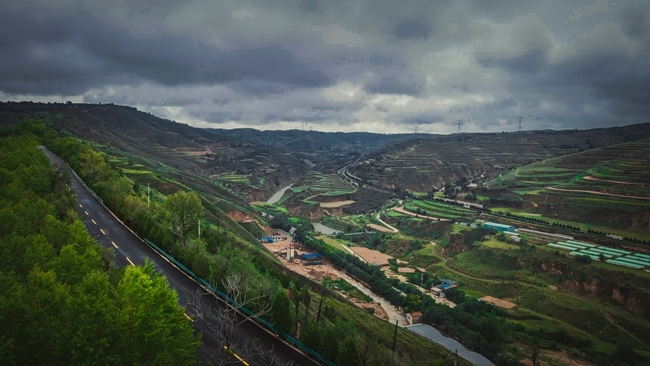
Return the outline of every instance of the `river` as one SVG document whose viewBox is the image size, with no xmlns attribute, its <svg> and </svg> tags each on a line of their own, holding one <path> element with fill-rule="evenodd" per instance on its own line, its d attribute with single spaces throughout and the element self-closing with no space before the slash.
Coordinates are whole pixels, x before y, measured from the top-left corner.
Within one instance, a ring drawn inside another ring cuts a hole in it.
<svg viewBox="0 0 650 366">
<path fill-rule="evenodd" d="M 282 188 L 274 194 L 269 198 L 270 199 L 266 202 L 270 204 L 274 204 L 276 203 L 281 199 L 284 194 L 292 185 L 289 185 Z"/>
<path fill-rule="evenodd" d="M 458 355 L 474 365 L 483 366 L 495 366 L 492 362 L 483 356 L 475 352 L 467 350 L 463 345 L 454 339 L 446 337 L 440 333 L 437 329 L 429 325 L 423 324 L 419 324 L 415 325 L 407 326 L 406 329 L 421 335 L 443 346 L 452 352 L 458 351 Z"/>
<path fill-rule="evenodd" d="M 314 230 L 322 234 L 329 235 L 336 235 L 340 232 L 319 222 L 317 223 L 312 223 Z"/>
</svg>

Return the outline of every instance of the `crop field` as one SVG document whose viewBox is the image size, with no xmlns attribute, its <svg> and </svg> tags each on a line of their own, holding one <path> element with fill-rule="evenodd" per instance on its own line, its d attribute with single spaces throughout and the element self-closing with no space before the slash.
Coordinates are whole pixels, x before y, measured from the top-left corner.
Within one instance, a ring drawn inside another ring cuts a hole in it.
<svg viewBox="0 0 650 366">
<path fill-rule="evenodd" d="M 272 215 L 285 214 L 285 215 L 289 213 L 287 209 L 283 207 L 276 205 L 264 202 L 251 202 L 250 204 L 256 211 L 261 212 L 265 212 Z"/>
<path fill-rule="evenodd" d="M 300 183 L 300 184 L 291 188 L 291 192 L 310 192 L 318 194 L 316 195 L 329 196 L 339 196 L 356 192 L 356 188 L 345 182 L 337 175 L 333 173 L 327 174 L 315 171 L 311 171 L 307 175 Z"/>
<path fill-rule="evenodd" d="M 247 184 L 249 183 L 249 179 L 246 175 L 240 174 L 223 174 L 217 177 L 217 179 L 221 181 L 228 182 Z"/>
<path fill-rule="evenodd" d="M 424 215 L 443 218 L 454 219 L 469 219 L 475 215 L 473 211 L 454 205 L 452 205 L 436 201 L 426 200 L 411 200 L 405 205 L 405 209 L 412 212 L 422 212 Z"/>
<path fill-rule="evenodd" d="M 350 216 L 337 216 L 331 217 L 325 217 L 321 218 L 321 223 L 325 225 L 340 231 L 357 232 L 363 230 L 363 226 L 351 219 Z"/>
<path fill-rule="evenodd" d="M 315 171 L 311 171 L 296 184 L 287 191 L 279 203 L 283 204 L 286 202 L 299 202 L 311 206 L 315 206 L 323 203 L 327 206 L 336 206 L 332 201 L 349 201 L 350 196 L 356 192 L 356 188 L 344 181 L 335 173 L 328 174 Z"/>
</svg>

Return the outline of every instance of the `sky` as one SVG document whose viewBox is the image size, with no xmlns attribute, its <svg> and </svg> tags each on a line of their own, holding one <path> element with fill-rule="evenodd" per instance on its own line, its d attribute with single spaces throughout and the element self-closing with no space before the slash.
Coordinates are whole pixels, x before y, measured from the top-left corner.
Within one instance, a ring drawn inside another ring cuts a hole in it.
<svg viewBox="0 0 650 366">
<path fill-rule="evenodd" d="M 650 122 L 650 5 L 649 1 L 565 0 L 528 1 L 434 0 L 391 1 L 387 0 L 237 0 L 80 1 L 70 0 L 0 0 L 0 101 L 29 100 L 47 102 L 112 103 L 129 106 L 196 127 L 278 129 L 309 129 L 321 131 L 340 131 L 448 133 L 463 132 L 517 131 L 522 116 L 522 129 L 582 129 Z"/>
</svg>

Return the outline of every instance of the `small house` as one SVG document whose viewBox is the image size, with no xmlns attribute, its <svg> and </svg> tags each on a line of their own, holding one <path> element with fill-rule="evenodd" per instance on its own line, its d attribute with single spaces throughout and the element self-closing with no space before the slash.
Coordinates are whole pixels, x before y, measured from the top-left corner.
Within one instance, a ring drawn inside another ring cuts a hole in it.
<svg viewBox="0 0 650 366">
<path fill-rule="evenodd" d="M 421 323 L 422 315 L 422 313 L 418 311 L 417 312 L 413 312 L 409 313 L 406 314 L 407 322 L 408 320 L 409 325 L 417 324 Z"/>
</svg>

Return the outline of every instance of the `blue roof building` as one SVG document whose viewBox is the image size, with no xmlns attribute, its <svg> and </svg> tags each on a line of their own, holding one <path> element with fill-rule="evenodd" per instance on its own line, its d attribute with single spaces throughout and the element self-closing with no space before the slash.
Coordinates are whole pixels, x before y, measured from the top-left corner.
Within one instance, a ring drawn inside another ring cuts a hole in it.
<svg viewBox="0 0 650 366">
<path fill-rule="evenodd" d="M 300 255 L 300 259 L 305 260 L 307 260 L 321 258 L 323 255 L 319 253 L 313 253 L 307 254 L 308 253 Z"/>
<path fill-rule="evenodd" d="M 449 279 L 442 279 L 441 282 L 450 286 L 456 286 L 457 284 L 458 283 L 454 281 Z"/>
<path fill-rule="evenodd" d="M 515 227 L 511 225 L 507 225 L 491 222 L 485 222 L 483 225 L 484 228 L 493 229 L 499 231 L 515 232 Z"/>
</svg>

